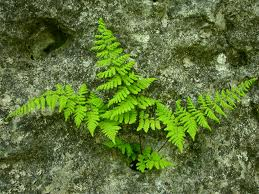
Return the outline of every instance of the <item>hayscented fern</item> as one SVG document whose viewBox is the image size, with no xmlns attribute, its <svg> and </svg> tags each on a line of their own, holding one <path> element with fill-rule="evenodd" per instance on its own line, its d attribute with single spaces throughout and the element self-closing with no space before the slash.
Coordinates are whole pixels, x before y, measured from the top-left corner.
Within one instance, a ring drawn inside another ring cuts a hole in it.
<svg viewBox="0 0 259 194">
<path fill-rule="evenodd" d="M 175 107 L 171 108 L 167 106 L 160 101 L 144 95 L 143 91 L 147 89 L 157 79 L 153 78 L 146 78 L 136 73 L 133 69 L 135 62 L 130 55 L 124 52 L 118 40 L 113 34 L 111 30 L 107 29 L 104 21 L 100 18 L 98 28 L 98 33 L 95 37 L 95 41 L 92 50 L 96 52 L 97 60 L 96 64 L 99 68 L 98 79 L 102 80 L 102 84 L 97 87 L 96 90 L 103 93 L 106 98 L 101 98 L 94 92 L 89 91 L 87 85 L 83 84 L 79 87 L 78 91 L 74 91 L 70 85 L 63 86 L 57 83 L 55 90 L 48 90 L 40 96 L 29 100 L 28 102 L 9 114 L 8 118 L 23 116 L 38 110 L 44 111 L 46 108 L 64 114 L 64 121 L 73 120 L 77 128 L 86 128 L 93 137 L 97 129 L 109 139 L 103 144 L 110 148 L 117 149 L 132 162 L 136 164 L 136 169 L 142 172 L 154 169 L 161 169 L 171 165 L 171 163 L 159 155 L 159 151 L 154 150 L 149 146 L 142 148 L 141 143 L 129 143 L 125 140 L 119 138 L 119 131 L 132 126 L 136 133 L 148 133 L 149 131 L 162 130 L 166 132 L 166 138 L 182 152 L 184 147 L 186 137 L 190 136 L 193 141 L 200 128 L 211 130 L 211 122 L 220 123 L 220 120 L 227 116 L 227 110 L 233 110 L 255 82 L 256 78 L 249 79 L 230 89 L 226 89 L 219 91 L 212 95 L 208 94 L 200 94 L 195 101 L 188 96 L 184 101 L 180 99 L 175 102 Z"/>
</svg>

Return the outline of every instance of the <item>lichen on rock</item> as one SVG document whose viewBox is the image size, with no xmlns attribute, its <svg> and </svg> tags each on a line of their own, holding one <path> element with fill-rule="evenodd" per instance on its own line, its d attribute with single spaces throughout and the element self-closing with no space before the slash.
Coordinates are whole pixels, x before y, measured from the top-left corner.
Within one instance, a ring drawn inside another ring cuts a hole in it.
<svg viewBox="0 0 259 194">
<path fill-rule="evenodd" d="M 259 77 L 258 54 L 258 9 L 253 0 L 231 0 L 227 1 L 211 0 L 176 0 L 172 1 L 164 0 L 155 1 L 143 0 L 120 1 L 115 0 L 111 3 L 103 0 L 89 1 L 65 1 L 59 4 L 56 0 L 43 1 L 1 0 L 0 17 L 0 166 L 0 193 L 150 193 L 255 193 L 259 190 L 256 174 L 256 162 L 257 156 L 256 137 L 259 126 L 258 111 L 259 89 L 256 85 L 250 94 L 232 114 L 212 131 L 198 134 L 195 142 L 190 142 L 184 154 L 178 154 L 172 146 L 168 144 L 163 151 L 163 155 L 171 157 L 176 164 L 176 167 L 144 174 L 131 170 L 121 159 L 121 155 L 114 153 L 97 143 L 99 139 L 92 139 L 90 135 L 77 131 L 71 123 L 64 123 L 59 115 L 43 116 L 39 113 L 8 123 L 4 121 L 5 116 L 18 105 L 22 104 L 32 97 L 38 95 L 46 89 L 51 89 L 56 83 L 68 83 L 76 87 L 86 82 L 91 88 L 96 86 L 96 71 L 94 55 L 90 51 L 94 38 L 98 18 L 103 17 L 109 26 L 118 36 L 125 50 L 133 55 L 137 62 L 136 70 L 142 74 L 159 79 L 150 91 L 153 96 L 171 104 L 180 97 L 195 96 L 200 93 L 212 92 L 217 88 L 224 88 L 237 83 L 248 77 Z M 157 139 L 159 145 L 163 142 Z"/>
</svg>

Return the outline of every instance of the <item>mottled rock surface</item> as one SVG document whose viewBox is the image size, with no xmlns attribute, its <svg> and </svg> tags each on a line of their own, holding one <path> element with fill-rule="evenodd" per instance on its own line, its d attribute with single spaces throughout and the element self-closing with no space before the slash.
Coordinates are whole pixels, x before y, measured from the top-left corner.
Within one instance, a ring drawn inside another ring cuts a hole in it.
<svg viewBox="0 0 259 194">
<path fill-rule="evenodd" d="M 110 1 L 98 0 L 0 0 L 0 193 L 132 193 L 258 193 L 258 179 L 256 172 L 256 160 L 258 156 L 256 144 L 259 126 L 259 90 L 258 83 L 235 111 L 229 114 L 229 117 L 219 124 L 213 126 L 213 132 L 205 131 L 199 134 L 194 142 L 187 143 L 183 154 L 177 153 L 174 146 L 168 145 L 161 152 L 177 165 L 173 168 L 142 174 L 130 169 L 119 154 L 114 153 L 100 145 L 96 139 L 77 131 L 72 123 L 65 123 L 60 115 L 43 115 L 39 113 L 7 123 L 3 119 L 11 110 L 47 89 L 51 89 L 57 83 L 69 83 L 76 88 L 84 82 L 92 87 L 96 86 L 95 56 L 90 50 L 95 32 L 98 18 L 103 17 L 109 27 L 118 37 L 126 51 L 131 54 L 137 61 L 136 71 L 147 76 L 159 78 L 150 91 L 152 95 L 170 104 L 179 98 L 188 96 L 195 97 L 200 93 L 213 92 L 218 88 L 224 88 L 237 83 L 248 77 L 259 77 L 259 71 L 259 3 L 255 0 L 117 0 Z M 164 143 L 158 140 L 158 144 Z"/>
</svg>

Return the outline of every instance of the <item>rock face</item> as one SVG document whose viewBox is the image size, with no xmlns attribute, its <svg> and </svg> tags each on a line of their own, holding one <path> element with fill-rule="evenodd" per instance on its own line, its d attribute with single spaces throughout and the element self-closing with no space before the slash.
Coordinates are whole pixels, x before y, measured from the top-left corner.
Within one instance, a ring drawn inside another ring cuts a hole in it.
<svg viewBox="0 0 259 194">
<path fill-rule="evenodd" d="M 96 22 L 101 16 L 105 20 L 108 26 L 118 37 L 123 46 L 137 61 L 136 71 L 150 77 L 157 77 L 158 81 L 151 88 L 152 95 L 171 105 L 177 98 L 189 96 L 194 97 L 201 93 L 212 92 L 216 89 L 224 88 L 242 81 L 245 77 L 259 77 L 259 37 L 258 33 L 259 17 L 259 4 L 254 0 L 132 0 L 119 1 L 89 0 L 37 0 L 33 1 L 17 0 L 0 0 L 0 160 L 0 189 L 1 193 L 147 193 L 256 193 L 258 189 L 258 178 L 256 174 L 256 160 L 257 154 L 256 139 L 259 127 L 258 121 L 259 91 L 258 83 L 236 109 L 221 123 L 213 126 L 213 132 L 202 131 L 193 142 L 189 142 L 183 154 L 178 154 L 173 146 L 168 144 L 161 152 L 177 165 L 173 168 L 142 174 L 132 170 L 125 164 L 121 155 L 113 152 L 98 144 L 98 140 L 79 132 L 72 123 L 65 123 L 60 115 L 42 115 L 38 113 L 8 123 L 4 121 L 5 116 L 18 105 L 59 83 L 69 83 L 76 88 L 84 82 L 92 87 L 96 86 L 95 56 L 90 50 L 97 27 Z M 164 142 L 157 140 L 159 145 Z"/>
</svg>

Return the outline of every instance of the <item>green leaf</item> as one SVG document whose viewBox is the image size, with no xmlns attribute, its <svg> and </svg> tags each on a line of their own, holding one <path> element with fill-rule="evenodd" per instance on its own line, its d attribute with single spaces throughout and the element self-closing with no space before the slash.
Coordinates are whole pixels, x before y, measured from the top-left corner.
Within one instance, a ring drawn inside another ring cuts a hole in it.
<svg viewBox="0 0 259 194">
<path fill-rule="evenodd" d="M 150 124 L 150 120 L 149 119 L 145 119 L 144 122 L 144 127 L 143 128 L 146 133 L 148 132 Z"/>
<path fill-rule="evenodd" d="M 100 121 L 99 125 L 102 130 L 102 131 L 104 134 L 106 136 L 115 143 L 115 139 L 116 135 L 121 128 L 122 127 L 118 126 L 119 123 L 115 121 L 107 120 L 105 120 L 101 122 Z"/>
<path fill-rule="evenodd" d="M 85 119 L 86 115 L 87 108 L 86 107 L 81 105 L 77 105 L 75 111 L 75 118 L 74 116 L 75 123 L 77 127 L 80 127 L 81 124 L 84 119 Z"/>
</svg>

